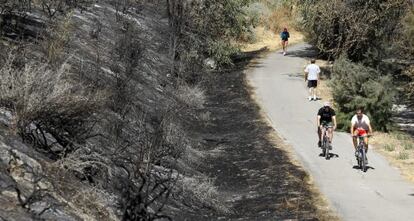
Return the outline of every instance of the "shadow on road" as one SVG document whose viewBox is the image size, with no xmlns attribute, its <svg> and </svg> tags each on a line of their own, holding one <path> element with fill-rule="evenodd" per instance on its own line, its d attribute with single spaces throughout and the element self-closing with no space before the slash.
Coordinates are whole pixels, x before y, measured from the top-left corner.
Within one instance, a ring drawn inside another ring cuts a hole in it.
<svg viewBox="0 0 414 221">
<path fill-rule="evenodd" d="M 293 57 L 308 58 L 312 58 L 316 57 L 318 53 L 316 49 L 317 48 L 311 47 L 313 46 L 309 46 L 301 50 L 297 50 L 288 52 L 286 56 Z"/>
<path fill-rule="evenodd" d="M 362 169 L 357 165 L 355 165 L 354 164 L 353 169 L 360 170 Z M 367 166 L 367 171 L 371 169 L 374 170 L 375 170 L 375 168 L 370 166 Z"/>
<path fill-rule="evenodd" d="M 339 155 L 334 153 L 329 153 L 329 158 L 327 159 L 335 158 L 339 158 Z M 325 156 L 322 152 L 321 154 L 320 152 L 319 157 L 325 157 Z"/>
</svg>

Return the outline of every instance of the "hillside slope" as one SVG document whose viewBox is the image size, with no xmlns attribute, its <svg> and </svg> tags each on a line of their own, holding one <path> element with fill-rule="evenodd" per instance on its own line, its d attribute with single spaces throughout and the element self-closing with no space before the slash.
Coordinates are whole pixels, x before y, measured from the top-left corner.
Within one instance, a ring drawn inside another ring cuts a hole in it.
<svg viewBox="0 0 414 221">
<path fill-rule="evenodd" d="M 266 135 L 272 130 L 262 122 L 254 102 L 250 100 L 244 80 L 243 67 L 247 64 L 244 60 L 236 63 L 239 68 L 219 72 L 194 64 L 194 70 L 205 75 L 202 82 L 196 85 L 187 84 L 170 72 L 173 64 L 170 48 L 171 33 L 166 1 L 148 2 L 122 9 L 116 2 L 108 0 L 99 2 L 86 8 L 76 9 L 52 21 L 37 8 L 23 18 L 2 15 L 2 50 L 6 52 L 2 58 L 0 149 L 0 219 L 7 220 L 148 220 L 171 218 L 175 220 L 250 219 L 272 220 L 293 218 L 316 219 L 313 195 L 308 184 L 301 181 L 307 177 L 301 169 L 289 162 L 287 154 L 276 148 Z"/>
</svg>

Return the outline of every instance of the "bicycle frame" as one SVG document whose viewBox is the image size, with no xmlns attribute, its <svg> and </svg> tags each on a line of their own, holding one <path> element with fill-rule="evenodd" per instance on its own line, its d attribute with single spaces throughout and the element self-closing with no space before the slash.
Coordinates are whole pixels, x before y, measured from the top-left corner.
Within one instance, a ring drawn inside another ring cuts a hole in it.
<svg viewBox="0 0 414 221">
<path fill-rule="evenodd" d="M 330 158 L 328 142 L 329 138 L 328 135 L 328 131 L 331 126 L 324 125 L 321 129 L 322 143 L 322 148 L 323 154 L 327 160 Z"/>
<path fill-rule="evenodd" d="M 357 158 L 358 164 L 358 165 L 363 172 L 366 172 L 367 168 L 366 157 L 366 150 L 365 146 L 364 137 L 362 136 L 357 136 L 358 142 L 357 150 L 358 154 Z"/>
</svg>

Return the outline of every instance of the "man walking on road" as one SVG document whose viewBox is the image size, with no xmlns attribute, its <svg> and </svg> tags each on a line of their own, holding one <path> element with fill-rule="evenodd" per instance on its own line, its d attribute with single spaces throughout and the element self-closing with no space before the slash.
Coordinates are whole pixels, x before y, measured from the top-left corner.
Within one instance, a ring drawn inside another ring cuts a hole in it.
<svg viewBox="0 0 414 221">
<path fill-rule="evenodd" d="M 316 102 L 317 98 L 317 93 L 316 89 L 318 84 L 319 77 L 320 71 L 321 73 L 319 66 L 315 64 L 315 59 L 311 59 L 311 64 L 307 65 L 304 71 L 305 73 L 305 81 L 307 81 L 307 85 L 309 89 L 309 101 L 315 100 Z"/>
</svg>

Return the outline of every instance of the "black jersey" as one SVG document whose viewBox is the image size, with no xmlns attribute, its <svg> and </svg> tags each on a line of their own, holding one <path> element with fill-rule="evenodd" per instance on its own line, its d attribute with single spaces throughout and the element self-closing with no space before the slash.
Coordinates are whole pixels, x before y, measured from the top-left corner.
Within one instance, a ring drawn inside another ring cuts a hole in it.
<svg viewBox="0 0 414 221">
<path fill-rule="evenodd" d="M 323 107 L 319 109 L 318 114 L 320 117 L 321 115 L 320 122 L 332 122 L 332 117 L 336 115 L 334 109 L 333 109 L 330 107 Z"/>
</svg>

